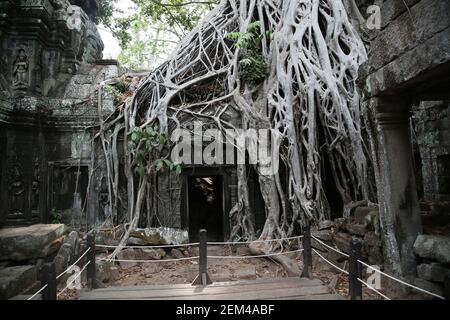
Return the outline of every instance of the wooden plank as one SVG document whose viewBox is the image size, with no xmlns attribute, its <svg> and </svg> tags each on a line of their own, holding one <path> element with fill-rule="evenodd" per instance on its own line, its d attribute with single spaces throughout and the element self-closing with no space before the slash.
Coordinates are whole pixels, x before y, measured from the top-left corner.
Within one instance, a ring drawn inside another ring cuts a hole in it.
<svg viewBox="0 0 450 320">
<path fill-rule="evenodd" d="M 160 290 L 128 290 L 104 292 L 92 291 L 80 297 L 80 299 L 156 299 L 160 300 L 165 299 L 216 299 L 233 300 L 237 299 L 241 300 L 269 299 L 277 297 L 286 297 L 303 296 L 329 293 L 329 289 L 324 286 L 310 286 L 280 285 L 273 282 L 270 286 L 266 284 L 257 286 L 256 285 L 220 287 L 192 288 L 189 290 L 178 289 Z"/>
<path fill-rule="evenodd" d="M 283 281 L 279 282 L 275 280 L 261 282 L 257 281 L 253 282 L 249 281 L 238 283 L 217 283 L 217 284 L 205 287 L 200 286 L 194 287 L 189 285 L 175 286 L 168 285 L 160 286 L 138 286 L 116 287 L 100 289 L 90 292 L 94 292 L 97 294 L 105 293 L 107 294 L 115 292 L 125 294 L 130 291 L 134 292 L 138 291 L 143 292 L 151 291 L 156 295 L 170 295 L 176 292 L 179 294 L 183 292 L 186 294 L 200 293 L 204 291 L 218 290 L 222 289 L 228 292 L 240 292 L 243 290 L 253 291 L 267 288 L 271 289 L 297 287 L 304 287 L 319 286 L 321 285 L 320 281 L 312 281 L 305 279 L 296 279 L 292 281 Z"/>
<path fill-rule="evenodd" d="M 275 300 L 343 300 L 343 297 L 337 294 L 322 294 L 318 295 L 305 296 L 289 297 L 286 298 L 284 297 L 279 297 L 272 299 Z"/>
<path fill-rule="evenodd" d="M 124 292 L 116 292 L 109 294 L 99 295 L 95 294 L 90 296 L 89 299 L 116 300 L 122 300 L 126 299 L 137 300 L 257 300 L 266 299 L 287 298 L 291 299 L 297 297 L 303 297 L 307 298 L 316 295 L 326 294 L 330 292 L 325 286 L 318 286 L 317 287 L 303 288 L 293 288 L 273 290 L 246 291 L 244 292 L 204 292 L 200 294 L 192 294 L 188 295 L 184 294 L 179 295 L 179 294 L 175 292 L 170 295 L 155 296 L 153 292 L 136 292 L 132 291 Z"/>
<path fill-rule="evenodd" d="M 317 279 L 309 280 L 311 279 L 292 277 L 286 278 L 268 279 L 246 280 L 240 281 L 218 282 L 212 284 L 208 286 L 208 288 L 223 287 L 229 287 L 252 286 L 264 284 L 270 284 L 274 283 L 278 285 L 289 284 L 294 284 L 297 286 L 313 286 L 322 285 L 321 281 Z M 190 284 L 172 284 L 170 285 L 154 285 L 132 286 L 116 286 L 98 289 L 95 290 L 95 292 L 100 292 L 105 291 L 109 292 L 114 291 L 127 291 L 131 290 L 134 291 L 139 290 L 137 291 L 156 290 L 181 289 L 191 290 L 195 287 Z M 199 288 L 204 288 L 200 286 Z"/>
</svg>

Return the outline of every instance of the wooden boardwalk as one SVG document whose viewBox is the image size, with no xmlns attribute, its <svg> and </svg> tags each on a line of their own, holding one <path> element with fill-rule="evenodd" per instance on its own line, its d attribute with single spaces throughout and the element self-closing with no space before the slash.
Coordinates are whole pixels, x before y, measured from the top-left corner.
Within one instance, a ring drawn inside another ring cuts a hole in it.
<svg viewBox="0 0 450 320">
<path fill-rule="evenodd" d="M 111 287 L 81 292 L 79 298 L 81 300 L 339 300 L 343 298 L 336 294 L 331 294 L 330 289 L 317 279 L 312 280 L 301 278 L 283 278 L 279 279 L 261 279 L 252 281 L 218 282 L 206 287 L 194 287 L 188 284 L 164 285 L 128 286 L 122 287 Z"/>
</svg>

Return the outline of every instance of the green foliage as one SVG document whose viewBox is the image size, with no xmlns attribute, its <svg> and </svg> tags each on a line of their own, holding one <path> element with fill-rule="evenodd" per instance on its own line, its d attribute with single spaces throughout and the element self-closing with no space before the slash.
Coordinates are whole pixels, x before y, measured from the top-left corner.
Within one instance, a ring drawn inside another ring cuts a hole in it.
<svg viewBox="0 0 450 320">
<path fill-rule="evenodd" d="M 123 50 L 118 59 L 122 65 L 133 70 L 149 69 L 153 65 L 165 58 L 167 54 L 171 51 L 176 43 L 199 22 L 202 17 L 219 0 L 202 0 L 196 1 L 174 0 L 132 0 L 135 5 L 135 9 L 133 14 L 126 16 L 119 10 L 116 4 L 117 0 L 110 1 L 106 0 L 100 0 L 100 17 L 99 21 L 109 28 L 113 34 L 118 40 L 120 45 Z"/>
<path fill-rule="evenodd" d="M 270 39 L 271 31 L 261 32 L 260 22 L 256 21 L 249 24 L 246 32 L 234 32 L 226 34 L 225 38 L 235 41 L 235 46 L 241 49 L 239 60 L 239 72 L 244 80 L 253 84 L 257 84 L 264 80 L 267 74 L 267 65 L 263 56 L 262 56 L 260 48 L 261 42 L 265 37 Z"/>
<path fill-rule="evenodd" d="M 56 209 L 57 208 L 53 208 L 50 213 L 50 223 L 53 224 L 59 224 L 61 223 L 62 215 L 61 211 Z"/>
<path fill-rule="evenodd" d="M 174 170 L 178 173 L 181 173 L 181 166 L 170 161 L 170 160 L 163 158 L 158 158 L 159 150 L 166 144 L 167 140 L 166 136 L 160 133 L 157 126 L 153 127 L 149 126 L 144 129 L 139 127 L 135 128 L 129 135 L 129 148 L 134 158 L 134 170 L 140 177 L 144 176 L 152 171 L 158 172 L 165 169 Z"/>
<path fill-rule="evenodd" d="M 115 85 L 116 90 L 122 94 L 128 92 L 130 88 L 130 83 L 123 79 L 120 79 Z"/>
<path fill-rule="evenodd" d="M 121 92 L 114 86 L 110 85 L 104 87 L 104 90 L 113 97 L 114 105 L 116 106 L 120 105 L 122 101 L 121 102 L 120 96 Z"/>
</svg>

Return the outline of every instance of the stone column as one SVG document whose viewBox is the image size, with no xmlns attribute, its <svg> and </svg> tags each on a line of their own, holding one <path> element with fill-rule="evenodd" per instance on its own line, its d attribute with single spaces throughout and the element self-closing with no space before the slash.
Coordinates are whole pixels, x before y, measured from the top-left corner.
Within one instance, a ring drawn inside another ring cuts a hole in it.
<svg viewBox="0 0 450 320">
<path fill-rule="evenodd" d="M 376 149 L 375 154 L 377 162 L 377 185 L 380 209 L 380 219 L 381 229 L 384 246 L 384 254 L 388 270 L 398 275 L 413 276 L 416 272 L 416 261 L 413 249 L 413 245 L 418 234 L 422 231 L 419 205 L 414 172 L 409 126 L 410 106 L 406 99 L 396 98 L 375 98 L 372 105 L 375 106 L 376 124 Z"/>
</svg>

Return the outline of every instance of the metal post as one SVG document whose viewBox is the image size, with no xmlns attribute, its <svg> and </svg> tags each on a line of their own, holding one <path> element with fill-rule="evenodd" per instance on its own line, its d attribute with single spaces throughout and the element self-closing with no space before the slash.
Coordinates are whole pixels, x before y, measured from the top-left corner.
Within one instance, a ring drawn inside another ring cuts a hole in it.
<svg viewBox="0 0 450 320">
<path fill-rule="evenodd" d="M 312 271 L 312 257 L 311 236 L 311 229 L 309 225 L 307 225 L 303 227 L 303 236 L 302 240 L 303 248 L 303 263 L 304 265 L 301 277 L 303 277 L 311 279 L 313 278 Z"/>
<path fill-rule="evenodd" d="M 444 296 L 446 300 L 450 300 L 450 275 L 447 275 L 444 279 Z"/>
<path fill-rule="evenodd" d="M 353 238 L 350 244 L 351 248 L 349 256 L 349 291 L 351 300 L 363 300 L 362 289 L 362 283 L 357 279 L 362 279 L 362 265 L 357 261 L 361 259 L 362 243 L 359 239 Z"/>
<path fill-rule="evenodd" d="M 201 231 L 200 229 L 199 252 L 199 273 L 192 284 L 194 286 L 201 285 L 205 286 L 211 284 L 212 284 L 212 282 L 207 271 L 207 231 L 203 229 Z"/>
<path fill-rule="evenodd" d="M 90 261 L 89 265 L 87 267 L 87 280 L 89 289 L 93 289 L 97 288 L 96 277 L 96 271 L 95 250 L 95 236 L 92 232 L 87 235 L 87 244 L 88 248 L 90 248 L 89 252 L 87 254 L 88 261 Z"/>
<path fill-rule="evenodd" d="M 56 277 L 55 265 L 52 261 L 52 263 L 47 263 L 42 266 L 41 273 L 41 287 L 47 286 L 42 292 L 42 300 L 57 300 Z"/>
</svg>

